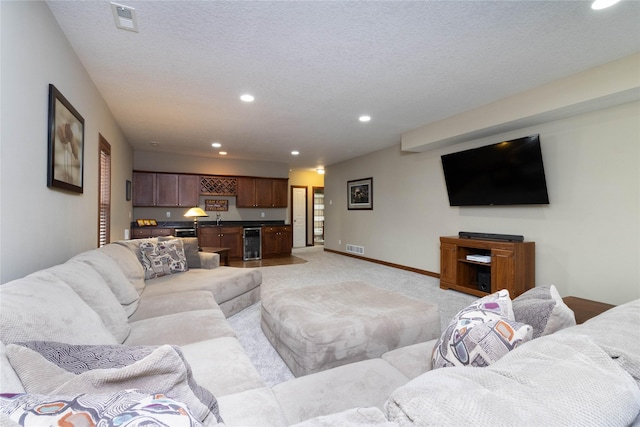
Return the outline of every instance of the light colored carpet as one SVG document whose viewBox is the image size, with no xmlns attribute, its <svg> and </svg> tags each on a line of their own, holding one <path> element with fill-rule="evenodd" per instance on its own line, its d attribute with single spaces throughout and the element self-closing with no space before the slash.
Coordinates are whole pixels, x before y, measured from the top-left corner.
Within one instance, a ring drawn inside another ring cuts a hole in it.
<svg viewBox="0 0 640 427">
<path fill-rule="evenodd" d="M 329 252 L 325 252 L 322 246 L 305 248 L 294 249 L 293 255 L 305 259 L 307 263 L 290 265 L 264 267 L 260 268 L 263 275 L 263 289 L 292 288 L 313 285 L 320 285 L 348 281 L 361 280 L 384 289 L 400 293 L 406 296 L 435 303 L 439 307 L 442 331 L 446 327 L 451 319 L 457 312 L 478 298 L 473 296 L 450 290 L 439 289 L 439 280 L 435 278 Z M 228 319 L 238 336 L 240 342 L 269 387 L 291 379 L 293 375 L 263 334 L 260 325 L 260 303 L 257 303 Z"/>
</svg>

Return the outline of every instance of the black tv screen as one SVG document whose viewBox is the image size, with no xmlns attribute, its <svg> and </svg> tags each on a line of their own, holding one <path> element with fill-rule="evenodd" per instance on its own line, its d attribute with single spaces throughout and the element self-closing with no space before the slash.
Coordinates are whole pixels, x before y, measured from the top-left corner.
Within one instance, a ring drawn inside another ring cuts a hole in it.
<svg viewBox="0 0 640 427">
<path fill-rule="evenodd" d="M 450 206 L 530 205 L 535 204 L 549 204 L 546 182 L 543 164 L 539 135 L 530 136 L 441 156 L 444 174 Z"/>
</svg>

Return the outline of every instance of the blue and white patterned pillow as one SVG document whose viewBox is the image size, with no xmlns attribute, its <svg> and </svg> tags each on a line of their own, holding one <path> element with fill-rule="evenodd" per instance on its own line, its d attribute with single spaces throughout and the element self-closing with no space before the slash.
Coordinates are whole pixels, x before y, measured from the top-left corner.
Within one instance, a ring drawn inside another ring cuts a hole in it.
<svg viewBox="0 0 640 427">
<path fill-rule="evenodd" d="M 512 303 L 507 290 L 502 290 L 482 298 L 462 310 L 454 317 L 436 345 L 432 357 L 433 369 L 437 368 L 455 366 L 472 366 L 479 367 L 488 366 L 519 345 L 532 339 L 532 327 L 515 321 L 512 307 Z"/>
</svg>

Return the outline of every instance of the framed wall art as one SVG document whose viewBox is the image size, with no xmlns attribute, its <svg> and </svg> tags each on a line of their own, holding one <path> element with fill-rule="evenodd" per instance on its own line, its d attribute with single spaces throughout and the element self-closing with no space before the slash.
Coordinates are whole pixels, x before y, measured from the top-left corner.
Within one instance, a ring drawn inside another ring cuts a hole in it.
<svg viewBox="0 0 640 427">
<path fill-rule="evenodd" d="M 49 89 L 48 151 L 48 159 L 47 182 L 48 187 L 54 187 L 78 193 L 83 193 L 83 168 L 84 146 L 84 119 L 62 94 L 56 89 L 54 85 L 50 84 Z"/>
<path fill-rule="evenodd" d="M 348 195 L 348 210 L 373 210 L 373 198 L 372 177 L 363 179 L 348 181 L 347 185 L 348 187 L 347 191 Z"/>
</svg>

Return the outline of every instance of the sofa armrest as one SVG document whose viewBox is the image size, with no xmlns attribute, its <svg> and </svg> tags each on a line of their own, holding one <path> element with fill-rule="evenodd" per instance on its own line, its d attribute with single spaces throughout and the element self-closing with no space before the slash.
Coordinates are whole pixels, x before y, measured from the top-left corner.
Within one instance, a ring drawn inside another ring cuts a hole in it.
<svg viewBox="0 0 640 427">
<path fill-rule="evenodd" d="M 206 269 L 214 269 L 220 266 L 220 255 L 216 253 L 204 252 L 199 252 L 201 268 Z"/>
</svg>

